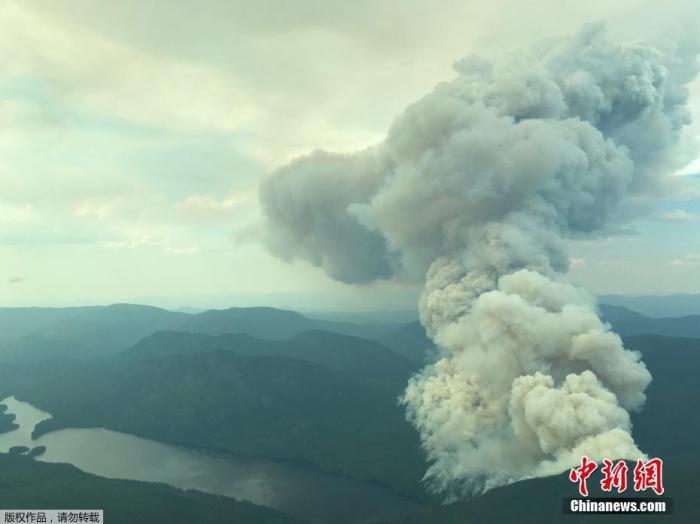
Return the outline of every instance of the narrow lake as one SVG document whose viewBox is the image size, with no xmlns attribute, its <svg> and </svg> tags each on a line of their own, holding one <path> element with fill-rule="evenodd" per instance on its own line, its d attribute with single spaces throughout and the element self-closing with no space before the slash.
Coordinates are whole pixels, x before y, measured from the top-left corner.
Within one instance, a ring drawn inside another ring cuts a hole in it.
<svg viewBox="0 0 700 524">
<path fill-rule="evenodd" d="M 13 446 L 46 446 L 47 450 L 37 461 L 69 463 L 86 472 L 109 478 L 161 482 L 176 487 L 223 495 L 278 509 L 316 523 L 347 523 L 412 513 L 421 506 L 414 501 L 398 495 L 388 488 L 325 473 L 311 467 L 263 459 L 231 456 L 218 456 L 104 429 L 64 429 L 44 435 L 35 440 L 30 439 L 34 425 L 52 415 L 9 396 L 0 402 L 8 406 L 7 412 L 15 414 L 19 428 L 11 432 L 0 434 L 0 451 L 5 453 Z"/>
</svg>

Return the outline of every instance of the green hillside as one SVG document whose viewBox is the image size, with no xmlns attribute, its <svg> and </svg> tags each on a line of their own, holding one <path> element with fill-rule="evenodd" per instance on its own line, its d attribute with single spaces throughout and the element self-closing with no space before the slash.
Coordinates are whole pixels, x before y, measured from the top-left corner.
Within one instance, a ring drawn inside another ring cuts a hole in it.
<svg viewBox="0 0 700 524">
<path fill-rule="evenodd" d="M 299 521 L 276 511 L 229 498 L 181 490 L 160 484 L 132 481 L 107 479 L 85 473 L 70 465 L 41 463 L 27 456 L 0 454 L 0 507 L 18 509 L 103 509 L 105 520 L 110 524 L 151 524 L 155 523 L 182 524 L 223 522 L 241 524 L 291 524 Z"/>
<path fill-rule="evenodd" d="M 65 427 L 104 427 L 179 445 L 308 462 L 332 472 L 393 486 L 401 492 L 430 500 L 419 483 L 426 466 L 415 431 L 404 421 L 403 410 L 396 404 L 396 385 L 362 377 L 367 366 L 386 371 L 401 358 L 374 343 L 363 344 L 351 337 L 315 332 L 283 342 L 260 341 L 247 336 L 197 336 L 165 332 L 148 338 L 122 354 L 78 361 L 62 360 L 0 368 L 0 395 L 14 395 L 54 414 L 55 418 L 40 424 L 38 433 Z M 637 336 L 624 339 L 629 348 L 641 351 L 653 377 L 644 411 L 633 415 L 635 436 L 642 449 L 665 460 L 670 495 L 677 499 L 676 522 L 698 522 L 691 506 L 700 482 L 696 443 L 700 428 L 700 384 L 695 373 L 700 363 L 700 340 L 653 336 Z M 568 480 L 554 478 L 522 482 L 452 506 L 433 505 L 415 517 L 415 522 L 558 522 L 562 497 L 572 492 Z M 357 361 L 353 362 L 351 348 L 360 348 Z M 528 520 L 523 520 L 522 507 L 527 507 Z"/>
<path fill-rule="evenodd" d="M 53 414 L 54 418 L 37 425 L 36 435 L 65 427 L 102 427 L 188 447 L 227 451 L 248 455 L 297 460 L 314 464 L 325 470 L 393 486 L 405 493 L 421 495 L 419 480 L 425 468 L 417 437 L 397 405 L 395 389 L 357 380 L 322 366 L 302 360 L 268 356 L 253 357 L 217 350 L 204 353 L 170 354 L 147 359 L 130 353 L 85 361 L 58 361 L 12 369 L 0 368 L 0 390 L 4 396 L 11 394 Z"/>
<path fill-rule="evenodd" d="M 243 355 L 256 356 L 279 356 L 297 359 L 315 363 L 337 372 L 361 380 L 391 386 L 398 390 L 402 388 L 411 374 L 419 367 L 375 341 L 319 330 L 304 332 L 284 341 L 273 341 L 258 339 L 246 334 L 227 334 L 215 336 L 195 333 L 170 332 L 158 332 L 145 338 L 129 349 L 130 353 L 143 357 L 148 357 L 176 353 L 200 353 L 215 350 L 224 350 Z"/>
</svg>

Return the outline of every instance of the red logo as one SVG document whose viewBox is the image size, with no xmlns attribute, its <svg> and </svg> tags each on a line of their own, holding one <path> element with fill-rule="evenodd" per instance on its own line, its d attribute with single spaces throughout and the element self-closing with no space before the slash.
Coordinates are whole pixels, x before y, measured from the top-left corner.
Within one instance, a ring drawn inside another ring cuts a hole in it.
<svg viewBox="0 0 700 524">
<path fill-rule="evenodd" d="M 603 460 L 604 465 L 601 471 L 605 477 L 601 481 L 601 490 L 609 492 L 611 491 L 614 486 L 619 494 L 625 491 L 627 487 L 627 478 L 628 466 L 624 461 L 620 460 L 613 467 L 613 462 L 607 459 Z"/>
<path fill-rule="evenodd" d="M 638 460 L 633 472 L 634 476 L 634 482 L 633 487 L 636 492 L 652 489 L 658 495 L 664 494 L 662 467 L 664 462 L 659 458 L 653 458 L 647 461 Z M 600 483 L 602 491 L 611 492 L 614 487 L 619 494 L 627 490 L 627 477 L 629 468 L 622 459 L 616 463 L 607 459 L 603 459 L 603 465 L 600 470 L 603 476 Z M 572 468 L 569 473 L 569 479 L 573 482 L 578 482 L 579 493 L 584 497 L 588 497 L 587 479 L 599 468 L 596 463 L 583 456 L 579 467 Z"/>
<path fill-rule="evenodd" d="M 590 476 L 597 468 L 596 462 L 591 462 L 586 456 L 582 456 L 581 465 L 579 468 L 570 469 L 569 478 L 572 482 L 579 482 L 579 491 L 582 496 L 588 496 L 587 480 Z"/>
<path fill-rule="evenodd" d="M 661 459 L 657 458 L 653 458 L 646 462 L 646 463 L 639 459 L 634 469 L 634 491 L 643 491 L 651 488 L 658 496 L 664 493 L 662 473 L 663 463 Z"/>
</svg>

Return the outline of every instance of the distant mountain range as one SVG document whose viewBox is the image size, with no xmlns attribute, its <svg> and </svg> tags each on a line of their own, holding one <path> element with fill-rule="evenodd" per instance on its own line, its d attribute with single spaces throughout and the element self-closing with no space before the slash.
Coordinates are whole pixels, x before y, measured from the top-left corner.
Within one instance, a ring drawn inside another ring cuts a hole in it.
<svg viewBox="0 0 700 524">
<path fill-rule="evenodd" d="M 692 315 L 700 315 L 700 293 L 677 293 L 679 294 L 661 295 L 649 295 L 637 296 L 615 295 L 603 295 L 599 297 L 599 301 L 604 304 L 626 307 L 645 315 L 652 317 L 672 317 Z"/>
<path fill-rule="evenodd" d="M 600 311 L 602 316 L 612 327 L 617 333 L 628 336 L 646 334 L 661 335 L 681 337 L 700 337 L 700 315 L 691 315 L 680 317 L 656 318 L 649 317 L 622 306 L 600 305 Z"/>
<path fill-rule="evenodd" d="M 195 314 L 175 312 L 149 306 L 118 304 L 113 306 L 69 308 L 0 308 L 0 362 L 25 362 L 38 361 L 48 358 L 86 358 L 118 352 L 132 346 L 145 337 L 163 331 L 169 331 L 208 335 L 246 334 L 261 340 L 278 341 L 288 340 L 310 331 L 322 331 L 376 341 L 410 362 L 420 364 L 425 361 L 433 345 L 418 321 L 403 323 L 358 323 L 339 320 L 322 320 L 308 317 L 297 312 L 264 307 L 211 310 Z M 624 307 L 603 304 L 599 307 L 603 316 L 621 335 L 652 334 L 691 337 L 700 337 L 700 315 L 690 315 L 681 317 L 653 318 Z"/>
<path fill-rule="evenodd" d="M 322 320 L 308 317 L 297 312 L 263 307 L 211 310 L 195 314 L 190 314 L 141 305 L 119 304 L 113 306 L 68 308 L 0 308 L 0 362 L 30 362 L 53 358 L 88 358 L 103 354 L 116 353 L 133 345 L 145 337 L 163 331 L 209 335 L 246 334 L 258 339 L 278 342 L 295 338 L 309 331 L 333 333 L 375 341 L 414 364 L 422 364 L 429 356 L 433 345 L 418 321 L 403 323 L 358 323 L 339 320 Z M 700 315 L 689 315 L 681 317 L 652 318 L 625 307 L 603 304 L 600 309 L 602 315 L 619 334 L 626 335 L 649 334 L 690 337 L 700 337 Z"/>
<path fill-rule="evenodd" d="M 230 333 L 245 333 L 265 340 L 285 340 L 310 330 L 319 330 L 372 339 L 376 339 L 401 328 L 404 324 L 388 323 L 374 323 L 358 324 L 350 322 L 320 320 L 309 318 L 296 312 L 264 307 L 211 310 L 196 314 L 176 312 L 149 306 L 125 304 L 106 306 L 63 308 L 0 308 L 0 361 L 33 361 L 58 357 L 82 358 L 117 352 L 134 344 L 144 337 L 159 331 L 169 330 L 216 335 Z"/>
</svg>

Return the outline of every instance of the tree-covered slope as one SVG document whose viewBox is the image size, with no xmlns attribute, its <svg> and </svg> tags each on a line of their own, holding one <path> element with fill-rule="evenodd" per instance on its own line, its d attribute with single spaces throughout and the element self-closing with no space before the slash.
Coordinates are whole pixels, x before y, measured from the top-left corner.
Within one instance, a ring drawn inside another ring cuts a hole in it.
<svg viewBox="0 0 700 524">
<path fill-rule="evenodd" d="M 228 451 L 250 455 L 297 460 L 315 464 L 328 471 L 395 486 L 405 493 L 420 494 L 419 480 L 425 468 L 417 437 L 397 405 L 395 389 L 351 378 L 347 375 L 304 360 L 267 356 L 250 357 L 223 350 L 202 353 L 170 354 L 146 359 L 129 353 L 83 361 L 57 361 L 12 368 L 0 367 L 0 393 L 11 394 L 53 414 L 54 418 L 37 425 L 38 434 L 64 427 L 102 427 L 184 446 Z"/>
<path fill-rule="evenodd" d="M 223 522 L 241 524 L 292 524 L 300 521 L 276 511 L 229 498 L 181 490 L 160 484 L 132 481 L 107 479 L 85 473 L 70 465 L 42 463 L 27 456 L 0 454 L 0 507 L 18 509 L 103 509 L 105 521 L 111 524 L 152 524 L 157 523 L 182 524 Z"/>
<path fill-rule="evenodd" d="M 18 426 L 15 422 L 15 415 L 6 413 L 7 407 L 5 404 L 0 404 L 0 433 L 12 431 L 18 428 Z"/>
<path fill-rule="evenodd" d="M 148 357 L 178 353 L 204 353 L 215 350 L 226 350 L 240 355 L 259 356 L 279 356 L 297 359 L 315 363 L 342 374 L 364 381 L 393 386 L 396 389 L 402 388 L 411 374 L 416 371 L 417 365 L 404 358 L 375 341 L 324 331 L 317 330 L 304 332 L 284 341 L 274 341 L 259 339 L 246 334 L 226 334 L 215 336 L 196 333 L 188 333 L 168 331 L 159 332 L 144 338 L 127 351 L 135 356 Z"/>
<path fill-rule="evenodd" d="M 156 344 L 150 355 L 147 343 L 123 354 L 79 361 L 58 361 L 0 368 L 0 394 L 12 394 L 54 414 L 55 418 L 40 425 L 40 432 L 68 426 L 100 426 L 181 445 L 311 462 L 329 471 L 391 485 L 405 493 L 421 496 L 420 478 L 426 466 L 414 431 L 404 420 L 403 409 L 396 403 L 396 389 L 359 378 L 362 374 L 344 373 L 305 359 L 272 356 L 250 356 L 219 348 L 222 342 L 236 340 L 240 337 L 184 337 L 178 346 L 175 339 L 166 345 Z M 633 415 L 635 437 L 643 450 L 666 461 L 669 482 L 679 500 L 687 495 L 687 487 L 697 490 L 700 482 L 696 443 L 700 428 L 700 385 L 696 371 L 700 365 L 700 340 L 653 336 L 638 336 L 624 339 L 629 348 L 640 351 L 654 378 L 644 410 Z M 513 496 L 550 512 L 552 507 L 559 511 L 559 498 L 568 492 L 568 484 L 548 479 L 523 482 L 477 499 L 444 508 L 435 505 L 420 522 L 460 522 L 459 515 L 476 515 L 474 522 L 491 511 L 495 522 L 518 522 L 507 501 Z M 532 513 L 547 523 L 545 513 Z"/>
</svg>

